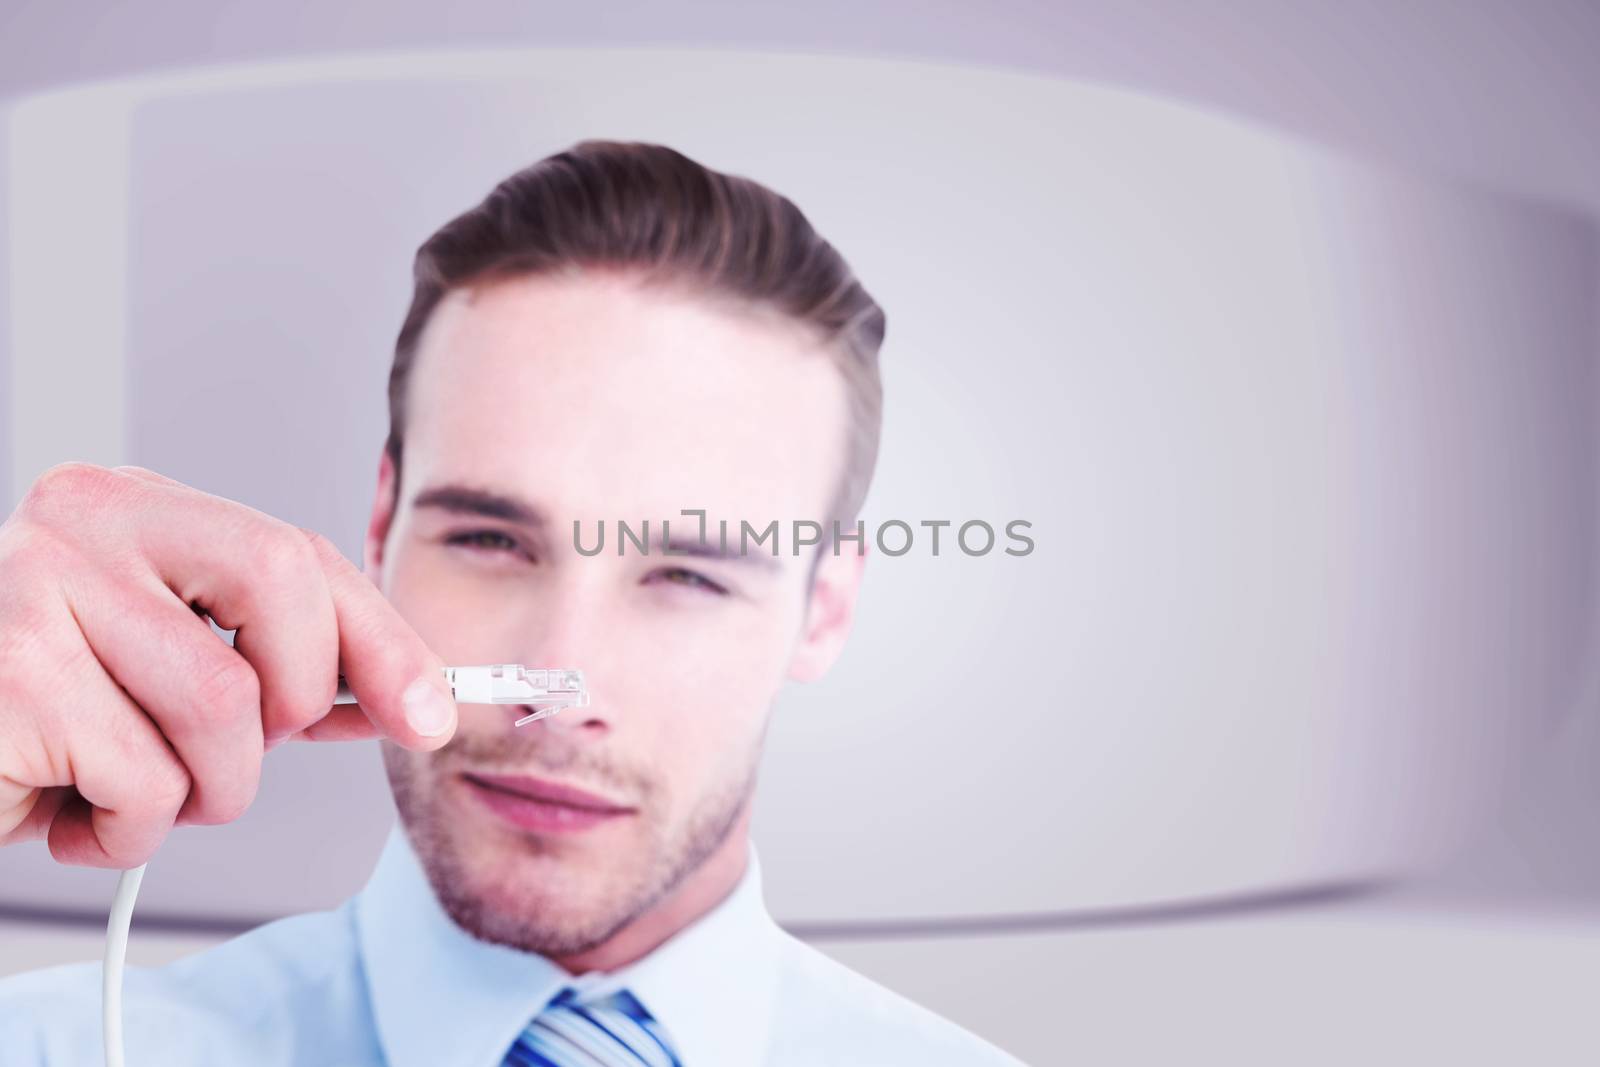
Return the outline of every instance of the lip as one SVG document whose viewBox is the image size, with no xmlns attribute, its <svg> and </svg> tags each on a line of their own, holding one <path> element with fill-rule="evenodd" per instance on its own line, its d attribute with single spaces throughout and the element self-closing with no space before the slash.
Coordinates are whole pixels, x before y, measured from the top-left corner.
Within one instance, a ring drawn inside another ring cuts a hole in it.
<svg viewBox="0 0 1600 1067">
<path fill-rule="evenodd" d="M 477 774 L 463 774 L 462 778 L 479 801 L 502 819 L 522 829 L 546 833 L 567 833 L 587 830 L 619 819 L 632 813 L 634 809 L 623 807 L 597 795 L 569 786 L 530 777 Z"/>
<path fill-rule="evenodd" d="M 621 813 L 632 810 L 605 797 L 571 786 L 529 776 L 465 773 L 465 777 L 477 784 L 486 784 L 496 789 L 552 804 L 595 811 L 601 813 Z"/>
</svg>

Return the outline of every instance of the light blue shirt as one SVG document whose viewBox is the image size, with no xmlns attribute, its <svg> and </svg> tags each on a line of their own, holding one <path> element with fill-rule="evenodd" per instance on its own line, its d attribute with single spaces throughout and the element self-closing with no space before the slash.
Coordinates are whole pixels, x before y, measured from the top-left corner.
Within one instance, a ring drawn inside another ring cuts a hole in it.
<svg viewBox="0 0 1600 1067">
<path fill-rule="evenodd" d="M 611 972 L 592 972 L 576 977 L 542 956 L 478 941 L 456 926 L 439 904 L 403 831 L 394 829 L 364 890 L 336 909 L 284 918 L 160 968 L 128 967 L 123 988 L 126 1067 L 497 1067 L 521 1030 L 565 984 L 603 991 L 626 986 L 669 1034 L 685 1067 L 815 1067 L 913 1064 L 931 1067 L 1021 1067 L 1020 1062 L 929 1010 L 850 970 L 781 929 L 766 910 L 755 847 L 750 845 L 746 874 L 727 898 L 640 960 Z M 102 1062 L 100 963 L 62 965 L 0 980 L 0 1063 L 7 1067 L 81 1067 Z"/>
</svg>

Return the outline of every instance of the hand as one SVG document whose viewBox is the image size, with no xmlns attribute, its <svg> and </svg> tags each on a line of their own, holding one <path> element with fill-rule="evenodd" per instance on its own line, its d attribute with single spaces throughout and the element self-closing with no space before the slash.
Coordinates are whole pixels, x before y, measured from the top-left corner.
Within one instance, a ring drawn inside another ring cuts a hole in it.
<svg viewBox="0 0 1600 1067">
<path fill-rule="evenodd" d="M 439 659 L 362 573 L 324 537 L 140 468 L 68 463 L 44 472 L 0 530 L 0 845 L 46 837 L 51 854 L 62 863 L 130 869 L 146 861 L 175 824 L 221 824 L 237 818 L 255 797 L 264 752 L 287 738 L 346 739 L 386 736 L 411 749 L 437 749 L 450 739 L 458 717 Z M 332 705 L 341 670 L 360 703 Z M 231 648 L 213 632 L 204 615 L 236 634 Z"/>
</svg>

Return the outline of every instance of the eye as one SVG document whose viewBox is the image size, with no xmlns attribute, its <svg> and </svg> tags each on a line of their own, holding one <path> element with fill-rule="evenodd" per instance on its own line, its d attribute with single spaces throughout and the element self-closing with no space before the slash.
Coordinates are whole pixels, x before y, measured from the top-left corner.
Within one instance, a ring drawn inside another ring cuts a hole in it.
<svg viewBox="0 0 1600 1067">
<path fill-rule="evenodd" d="M 691 570 L 679 567 L 674 567 L 655 571 L 652 577 L 658 577 L 669 584 L 676 584 L 705 591 L 717 595 L 725 595 L 727 590 L 720 585 Z"/>
<path fill-rule="evenodd" d="M 499 553 L 517 551 L 520 547 L 516 541 L 502 532 L 495 530 L 476 530 L 453 534 L 446 537 L 445 544 L 457 545 L 491 553 Z"/>
</svg>

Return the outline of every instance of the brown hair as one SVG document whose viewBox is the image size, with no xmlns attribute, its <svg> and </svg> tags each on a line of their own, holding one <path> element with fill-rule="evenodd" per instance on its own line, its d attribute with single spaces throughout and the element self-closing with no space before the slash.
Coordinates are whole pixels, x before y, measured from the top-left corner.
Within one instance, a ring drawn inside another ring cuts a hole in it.
<svg viewBox="0 0 1600 1067">
<path fill-rule="evenodd" d="M 882 395 L 877 356 L 885 333 L 885 315 L 836 250 L 818 234 L 792 201 L 751 180 L 714 171 L 663 145 L 588 140 L 519 171 L 497 185 L 481 203 L 447 223 L 421 245 L 414 261 L 414 297 L 398 337 L 389 384 L 390 432 L 385 446 L 398 473 L 406 423 L 407 382 L 421 335 L 434 308 L 449 291 L 486 280 L 579 267 L 619 268 L 718 298 L 727 297 L 777 311 L 812 331 L 839 365 L 850 401 L 846 464 L 827 517 L 852 524 L 866 495 L 878 452 Z"/>
</svg>

